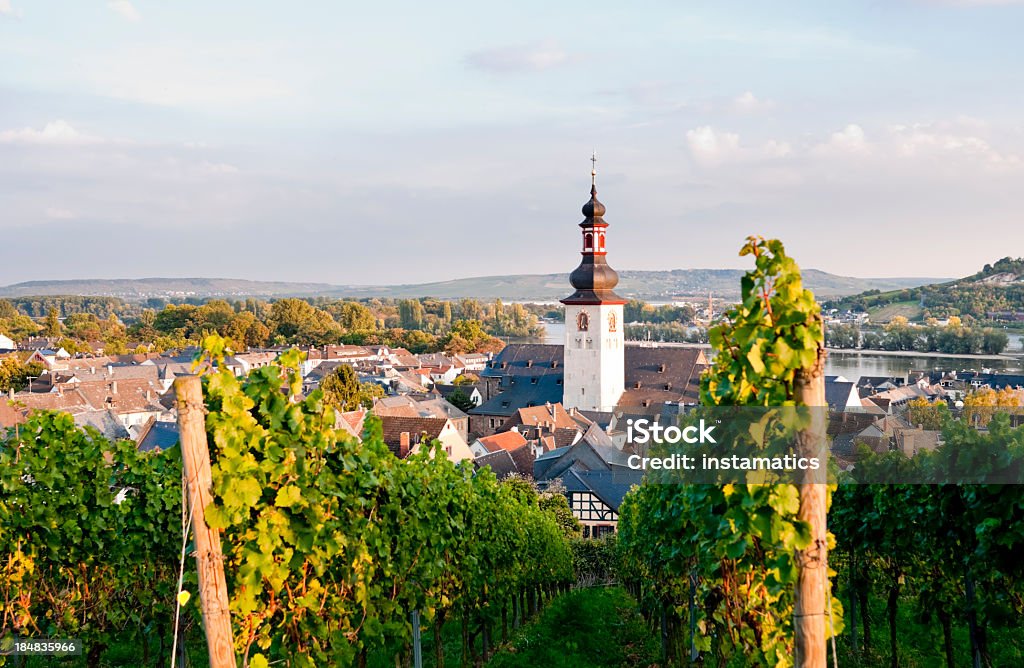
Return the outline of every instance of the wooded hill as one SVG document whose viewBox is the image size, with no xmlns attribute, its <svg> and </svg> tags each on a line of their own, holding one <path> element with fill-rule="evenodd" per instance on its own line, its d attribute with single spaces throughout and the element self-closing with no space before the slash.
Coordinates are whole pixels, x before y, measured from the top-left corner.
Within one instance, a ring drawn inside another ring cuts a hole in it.
<svg viewBox="0 0 1024 668">
<path fill-rule="evenodd" d="M 952 316 L 982 321 L 1016 321 L 1024 311 L 1024 258 L 1005 257 L 992 264 L 986 264 L 981 271 L 961 279 L 887 291 L 873 289 L 848 297 L 834 299 L 824 304 L 826 308 L 871 312 L 875 321 L 886 321 L 897 315 L 902 315 L 911 320 L 922 321 L 932 317 L 942 319 Z"/>
<path fill-rule="evenodd" d="M 52 296 L 57 295 L 109 296 L 132 300 L 158 297 L 178 302 L 187 298 L 306 297 L 361 298 L 365 297 L 400 298 L 429 296 L 441 299 L 458 299 L 462 298 L 553 301 L 565 297 L 569 289 L 567 272 L 551 274 L 526 274 L 464 278 L 446 281 L 396 285 L 335 285 L 324 283 L 272 282 L 217 278 L 169 278 L 50 280 L 24 282 L 0 288 L 0 297 Z M 727 269 L 677 269 L 661 271 L 620 271 L 621 281 L 617 290 L 624 297 L 660 301 L 683 295 L 706 295 L 709 291 L 719 298 L 732 299 L 739 297 L 738 284 L 743 271 Z M 938 278 L 860 278 L 840 276 L 811 268 L 803 273 L 807 285 L 819 296 L 832 297 L 856 294 L 868 290 L 886 291 L 903 289 L 943 280 Z"/>
</svg>

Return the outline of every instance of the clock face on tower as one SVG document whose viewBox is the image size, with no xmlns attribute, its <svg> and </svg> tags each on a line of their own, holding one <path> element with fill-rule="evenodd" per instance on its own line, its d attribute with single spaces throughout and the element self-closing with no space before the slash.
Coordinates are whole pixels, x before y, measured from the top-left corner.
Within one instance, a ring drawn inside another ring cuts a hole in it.
<svg viewBox="0 0 1024 668">
<path fill-rule="evenodd" d="M 578 331 L 588 331 L 589 327 L 589 316 L 587 312 L 581 311 L 577 316 L 576 322 Z"/>
<path fill-rule="evenodd" d="M 608 315 L 608 332 L 617 332 L 617 321 L 616 316 L 614 312 L 610 312 Z"/>
</svg>

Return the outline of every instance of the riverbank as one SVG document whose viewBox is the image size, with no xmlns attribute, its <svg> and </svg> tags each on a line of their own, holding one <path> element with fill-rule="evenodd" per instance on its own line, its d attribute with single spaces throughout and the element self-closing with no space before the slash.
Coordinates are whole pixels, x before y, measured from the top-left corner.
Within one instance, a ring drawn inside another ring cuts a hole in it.
<svg viewBox="0 0 1024 668">
<path fill-rule="evenodd" d="M 1019 361 L 1024 360 L 1024 352 L 1002 353 L 997 355 L 979 354 L 959 354 L 936 352 L 908 351 L 896 351 L 865 349 L 849 349 L 827 348 L 828 354 L 850 355 L 890 356 L 897 357 L 942 358 L 954 359 L 975 360 L 982 361 L 987 360 L 1010 361 Z"/>
<path fill-rule="evenodd" d="M 853 349 L 827 348 L 829 355 L 856 356 L 918 358 L 949 359 L 984 361 L 1017 362 L 1024 362 L 1024 352 L 1001 353 L 997 355 L 981 354 L 959 354 L 936 352 L 910 351 L 898 351 L 867 349 Z M 710 343 L 664 342 L 626 341 L 627 345 L 643 345 L 691 348 L 711 350 Z"/>
</svg>

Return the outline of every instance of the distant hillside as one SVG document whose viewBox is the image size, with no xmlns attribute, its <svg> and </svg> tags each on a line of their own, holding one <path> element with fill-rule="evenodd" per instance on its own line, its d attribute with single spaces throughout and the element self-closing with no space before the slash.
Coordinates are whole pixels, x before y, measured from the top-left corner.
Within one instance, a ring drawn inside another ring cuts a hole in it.
<svg viewBox="0 0 1024 668">
<path fill-rule="evenodd" d="M 913 287 L 887 290 L 876 289 L 831 300 L 826 306 L 848 310 L 867 311 L 875 322 L 885 322 L 895 315 L 902 315 L 912 320 L 922 320 L 932 317 L 943 319 L 952 316 L 969 317 L 984 321 L 1020 321 L 1024 316 L 1024 258 L 1011 258 L 1007 257 L 984 267 L 981 271 L 961 279 L 929 283 Z"/>
<path fill-rule="evenodd" d="M 567 273 L 477 277 L 429 283 L 382 286 L 346 286 L 316 283 L 269 282 L 215 278 L 166 278 L 42 281 L 24 282 L 0 288 L 0 297 L 16 297 L 53 295 L 112 296 L 130 300 L 157 297 L 168 299 L 223 297 L 239 298 L 248 297 L 407 297 L 431 296 L 446 299 L 466 298 L 517 300 L 557 300 L 570 292 Z M 719 298 L 733 299 L 738 297 L 742 270 L 688 269 L 665 271 L 622 271 L 618 292 L 626 297 L 657 301 L 679 296 L 712 294 Z M 839 276 L 812 269 L 804 272 L 807 285 L 820 297 L 837 297 L 872 290 L 888 291 L 917 286 L 943 279 L 925 278 L 858 278 Z"/>
<path fill-rule="evenodd" d="M 173 298 L 201 297 L 247 297 L 314 296 L 339 287 L 324 283 L 273 282 L 215 278 L 143 278 L 139 279 L 99 279 L 32 281 L 19 283 L 0 288 L 0 297 L 15 297 L 57 295 L 110 296 L 132 299 L 155 297 Z"/>
<path fill-rule="evenodd" d="M 430 283 L 389 286 L 374 286 L 345 288 L 331 293 L 340 296 L 418 297 L 426 295 L 447 299 L 467 297 L 513 299 L 555 300 L 566 296 L 570 290 L 566 273 L 477 277 Z M 657 301 L 685 295 L 706 296 L 709 291 L 716 297 L 731 299 L 738 298 L 742 270 L 712 269 L 688 269 L 665 271 L 619 271 L 621 281 L 615 291 L 625 297 Z M 813 269 L 804 271 L 805 282 L 818 296 L 827 297 L 847 295 L 871 289 L 890 290 L 915 286 L 941 279 L 927 278 L 889 278 L 865 279 L 839 276 Z"/>
</svg>

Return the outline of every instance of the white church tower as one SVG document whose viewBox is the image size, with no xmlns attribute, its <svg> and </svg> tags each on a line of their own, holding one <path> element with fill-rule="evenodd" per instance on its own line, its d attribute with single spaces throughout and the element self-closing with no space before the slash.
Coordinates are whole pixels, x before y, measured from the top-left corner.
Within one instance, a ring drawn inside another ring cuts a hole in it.
<svg viewBox="0 0 1024 668">
<path fill-rule="evenodd" d="M 563 404 L 566 408 L 606 412 L 614 409 L 624 390 L 624 337 L 623 306 L 626 301 L 612 291 L 619 281 L 617 273 L 606 262 L 606 230 L 608 225 L 603 219 L 605 208 L 596 197 L 596 163 L 592 175 L 591 199 L 581 208 L 586 220 L 580 223 L 582 233 L 582 261 L 569 277 L 575 292 L 561 301 L 565 306 L 566 339 L 564 357 Z"/>
</svg>

